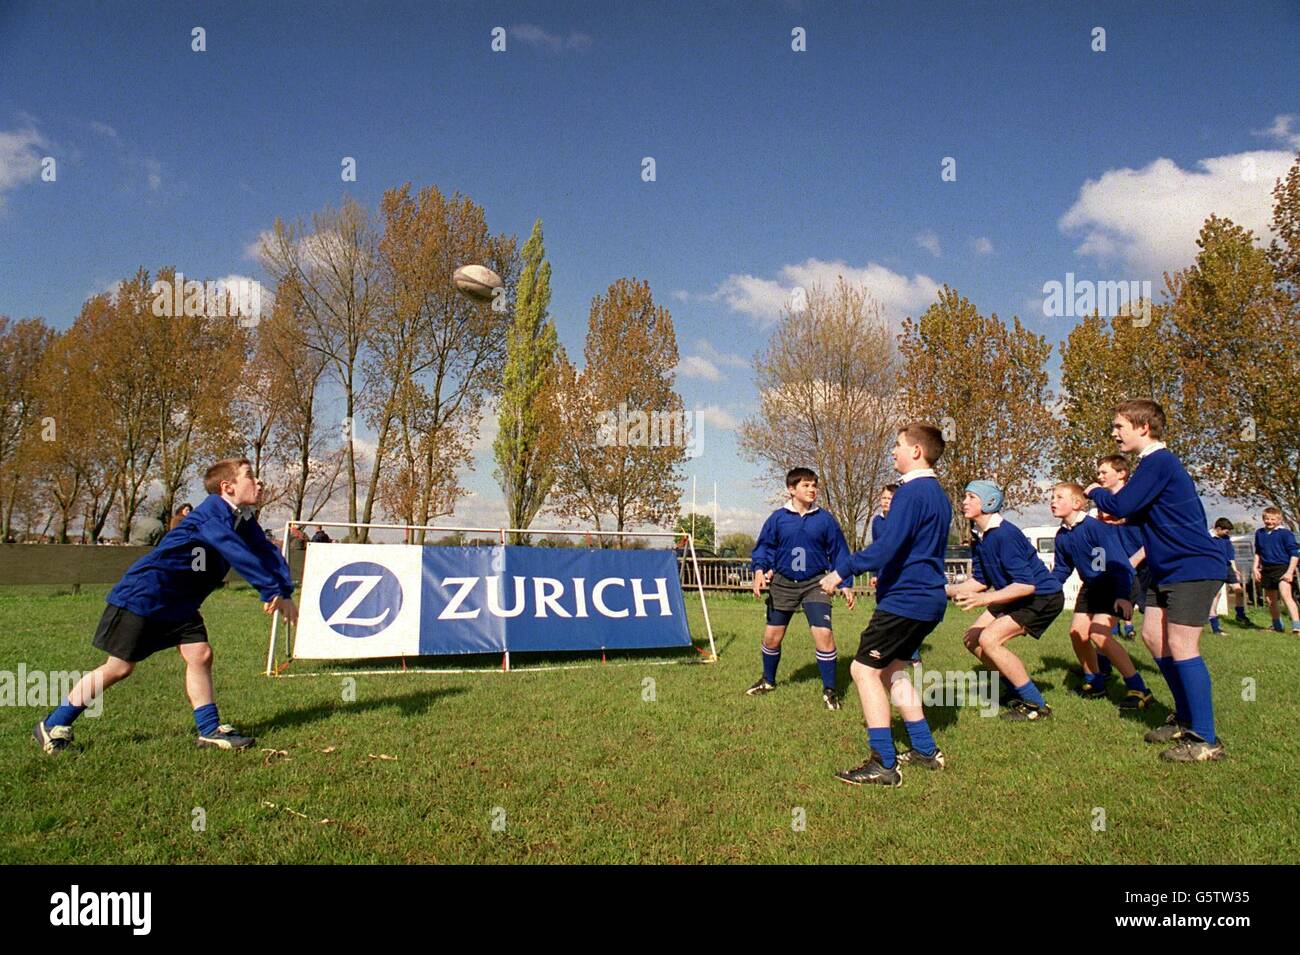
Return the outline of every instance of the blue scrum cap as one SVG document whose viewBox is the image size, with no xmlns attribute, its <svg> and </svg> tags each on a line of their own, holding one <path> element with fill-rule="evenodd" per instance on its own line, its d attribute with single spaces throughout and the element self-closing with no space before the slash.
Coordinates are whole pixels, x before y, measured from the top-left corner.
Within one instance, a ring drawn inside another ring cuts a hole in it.
<svg viewBox="0 0 1300 955">
<path fill-rule="evenodd" d="M 976 495 L 981 500 L 981 508 L 984 513 L 996 513 L 1000 511 L 1003 505 L 1004 497 L 1003 491 L 994 482 L 987 480 L 976 480 L 971 482 L 966 486 L 965 491 Z"/>
</svg>

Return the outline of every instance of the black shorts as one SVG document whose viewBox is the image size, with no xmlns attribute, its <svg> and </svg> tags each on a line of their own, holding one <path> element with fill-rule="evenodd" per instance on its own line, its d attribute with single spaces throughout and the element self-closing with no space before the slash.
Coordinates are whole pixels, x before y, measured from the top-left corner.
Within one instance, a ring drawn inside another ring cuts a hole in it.
<svg viewBox="0 0 1300 955">
<path fill-rule="evenodd" d="M 1220 579 L 1178 582 L 1160 585 L 1152 584 L 1146 595 L 1147 607 L 1160 607 L 1165 613 L 1166 622 L 1184 626 L 1204 627 L 1212 613 L 1215 601 L 1223 585 Z"/>
<path fill-rule="evenodd" d="M 1275 591 L 1280 589 L 1282 576 L 1286 573 L 1289 564 L 1261 564 L 1261 585 L 1265 591 Z"/>
<path fill-rule="evenodd" d="M 1101 578 L 1081 585 L 1074 607 L 1074 613 L 1093 615 L 1104 614 L 1116 617 L 1115 603 L 1119 596 L 1112 578 Z M 1125 599 L 1131 599 L 1128 594 L 1124 594 Z"/>
<path fill-rule="evenodd" d="M 911 661 L 927 636 L 937 627 L 940 621 L 927 621 L 915 620 L 876 609 L 866 629 L 862 632 L 859 647 L 855 657 L 856 661 L 873 668 L 882 669 L 894 660 Z"/>
<path fill-rule="evenodd" d="M 1031 595 L 1011 603 L 988 607 L 989 611 L 996 617 L 1009 616 L 1031 636 L 1038 640 L 1064 608 L 1064 594 L 1059 591 L 1054 593 L 1043 595 Z"/>
<path fill-rule="evenodd" d="M 766 623 L 772 626 L 787 626 L 795 613 L 802 607 L 809 626 L 831 628 L 831 617 L 832 599 L 821 591 L 820 582 L 824 574 L 820 574 L 806 581 L 794 581 L 775 571 L 768 589 Z"/>
<path fill-rule="evenodd" d="M 161 650 L 186 644 L 209 642 L 203 618 L 196 611 L 192 617 L 177 621 L 167 621 L 138 615 L 128 610 L 110 604 L 106 606 L 93 639 L 93 645 L 114 657 L 131 662 L 138 662 Z"/>
<path fill-rule="evenodd" d="M 1150 585 L 1150 578 L 1145 561 L 1134 570 L 1134 578 L 1130 595 L 1130 599 L 1135 609 L 1145 611 L 1147 592 Z"/>
</svg>

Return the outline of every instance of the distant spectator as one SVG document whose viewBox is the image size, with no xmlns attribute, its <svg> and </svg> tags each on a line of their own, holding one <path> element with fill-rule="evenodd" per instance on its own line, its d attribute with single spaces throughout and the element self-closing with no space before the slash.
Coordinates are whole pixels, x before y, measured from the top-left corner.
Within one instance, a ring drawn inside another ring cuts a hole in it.
<svg viewBox="0 0 1300 955">
<path fill-rule="evenodd" d="M 300 527 L 296 526 L 290 526 L 290 535 L 292 539 L 293 550 L 304 551 L 308 543 L 308 538 Z"/>
<path fill-rule="evenodd" d="M 17 542 L 12 532 L 5 534 L 4 543 L 9 544 L 13 544 Z"/>
<path fill-rule="evenodd" d="M 169 530 L 174 529 L 193 509 L 192 505 L 187 502 L 177 506 L 170 522 Z"/>
<path fill-rule="evenodd" d="M 328 543 L 332 542 L 330 537 L 323 529 L 323 525 L 318 525 L 316 531 L 311 538 L 311 542 L 318 543 Z"/>
<path fill-rule="evenodd" d="M 132 545 L 143 546 L 155 546 L 164 534 L 166 530 L 163 520 L 167 516 L 164 509 L 155 516 L 148 516 L 137 519 L 134 523 L 131 531 L 126 537 L 126 542 Z"/>
</svg>

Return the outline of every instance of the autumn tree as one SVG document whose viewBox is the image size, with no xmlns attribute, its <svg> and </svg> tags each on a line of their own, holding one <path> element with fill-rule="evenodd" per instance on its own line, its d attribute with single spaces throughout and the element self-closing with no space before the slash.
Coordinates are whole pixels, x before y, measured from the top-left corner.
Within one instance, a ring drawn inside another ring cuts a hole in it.
<svg viewBox="0 0 1300 955">
<path fill-rule="evenodd" d="M 1187 457 L 1195 475 L 1222 494 L 1258 505 L 1277 504 L 1289 522 L 1300 520 L 1300 423 L 1294 411 L 1300 380 L 1300 357 L 1293 346 L 1300 327 L 1300 294 L 1297 289 L 1295 269 L 1300 256 L 1300 158 L 1285 179 L 1276 184 L 1273 229 L 1277 237 L 1268 249 L 1258 245 L 1251 231 L 1213 215 L 1201 229 L 1195 263 L 1170 279 L 1171 315 L 1182 367 L 1178 428 L 1195 436 Z"/>
<path fill-rule="evenodd" d="M 697 512 L 692 514 L 688 511 L 683 511 L 679 516 L 673 528 L 674 533 L 678 535 L 679 542 L 683 537 L 692 537 L 696 551 L 705 549 L 713 550 L 715 541 L 715 525 L 711 516 Z"/>
<path fill-rule="evenodd" d="M 385 229 L 380 244 L 380 286 L 376 317 L 365 338 L 370 351 L 364 365 L 368 397 L 363 409 L 376 434 L 376 448 L 362 521 L 369 521 L 377 493 L 383 495 L 388 510 L 410 525 L 427 525 L 434 517 L 451 512 L 463 492 L 457 474 L 470 460 L 486 397 L 499 388 L 505 353 L 507 310 L 503 307 L 520 274 L 515 237 L 489 234 L 482 208 L 458 193 L 447 197 L 431 185 L 412 196 L 409 185 L 386 192 L 380 205 Z M 456 291 L 452 278 L 457 267 L 466 263 L 481 263 L 496 271 L 505 284 L 505 297 L 490 304 L 477 302 Z M 397 466 L 383 471 L 390 460 Z"/>
<path fill-rule="evenodd" d="M 759 414 L 741 424 L 739 445 L 743 455 L 766 466 L 771 485 L 784 489 L 784 475 L 794 466 L 810 467 L 819 475 L 820 504 L 836 515 L 853 550 L 865 539 L 867 525 L 881 488 L 893 475 L 888 453 L 897 435 L 897 356 L 893 338 L 878 303 L 864 289 L 849 285 L 841 278 L 834 289 L 811 288 L 798 309 L 788 305 L 766 348 L 754 361 L 759 398 Z"/>
<path fill-rule="evenodd" d="M 362 398 L 362 350 L 375 318 L 379 288 L 379 238 L 365 208 L 350 198 L 338 209 L 328 208 L 312 215 L 310 227 L 300 222 L 290 225 L 278 219 L 260 247 L 261 262 L 277 286 L 295 295 L 306 347 L 323 358 L 332 377 L 341 390 L 344 409 L 343 433 L 349 522 L 357 523 L 358 473 L 356 424 Z"/>
<path fill-rule="evenodd" d="M 932 305 L 917 320 L 905 319 L 898 341 L 904 367 L 900 379 L 900 402 L 907 418 L 929 421 L 944 430 L 948 446 L 936 473 L 952 501 L 960 501 L 965 485 L 975 478 L 990 478 L 1004 488 L 1008 507 L 1014 509 L 1043 500 L 1036 482 L 1056 445 L 1052 401 L 1045 364 L 1052 348 L 1045 337 L 1029 332 L 1014 315 L 1010 327 L 993 314 L 986 317 L 955 290 L 945 285 Z M 954 509 L 954 530 L 962 527 L 959 510 Z"/>
<path fill-rule="evenodd" d="M 553 379 L 558 343 L 555 326 L 548 318 L 551 266 L 546 259 L 540 218 L 522 252 L 523 266 L 517 289 L 514 312 L 507 334 L 507 354 L 499 403 L 499 430 L 492 449 L 497 466 L 496 478 L 504 494 L 510 528 L 528 528 L 543 505 L 555 480 L 554 468 L 543 433 L 554 426 Z M 527 535 L 515 534 L 513 543 L 527 543 Z"/>
<path fill-rule="evenodd" d="M 39 371 L 45 354 L 55 336 L 53 331 L 39 319 L 11 322 L 6 316 L 0 316 L 0 539 L 7 538 L 12 530 L 16 507 L 21 503 L 31 506 L 35 503 L 30 497 L 30 456 L 22 452 L 35 440 L 39 440 L 38 385 Z"/>
<path fill-rule="evenodd" d="M 1095 480 L 1096 460 L 1117 450 L 1110 432 L 1115 404 L 1130 398 L 1145 398 L 1157 401 L 1170 410 L 1177 406 L 1181 370 L 1167 304 L 1139 303 L 1109 319 L 1096 313 L 1075 325 L 1061 348 L 1061 392 L 1059 406 L 1061 421 L 1052 458 L 1053 477 L 1088 484 Z"/>
<path fill-rule="evenodd" d="M 552 443 L 546 452 L 555 455 L 556 478 L 551 505 L 563 518 L 592 522 L 599 531 L 611 525 L 620 532 L 633 524 L 662 524 L 677 513 L 682 468 L 689 440 L 681 397 L 673 390 L 678 353 L 672 319 L 668 310 L 655 304 L 648 283 L 621 278 L 592 301 L 582 370 L 574 369 L 561 347 L 557 359 L 557 426 L 549 432 Z"/>
</svg>

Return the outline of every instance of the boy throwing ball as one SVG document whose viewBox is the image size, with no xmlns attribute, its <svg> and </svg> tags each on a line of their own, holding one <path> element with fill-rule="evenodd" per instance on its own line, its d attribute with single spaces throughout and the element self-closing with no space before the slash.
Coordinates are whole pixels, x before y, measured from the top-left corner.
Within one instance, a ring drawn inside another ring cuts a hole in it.
<svg viewBox="0 0 1300 955">
<path fill-rule="evenodd" d="M 176 646 L 186 664 L 185 687 L 191 704 L 200 748 L 245 749 L 255 742 L 220 720 L 214 698 L 212 676 L 213 654 L 198 606 L 220 585 L 232 567 L 260 592 L 266 613 L 282 612 L 291 624 L 297 621 L 289 569 L 251 514 L 262 490 L 247 458 L 220 460 L 207 470 L 203 485 L 210 495 L 161 540 L 155 548 L 131 566 L 110 593 L 92 645 L 108 653 L 107 661 L 77 683 L 58 707 L 34 727 L 33 736 L 47 755 L 64 751 L 73 741 L 72 724 L 97 694 L 131 675 L 137 663 L 157 652 Z"/>
</svg>

